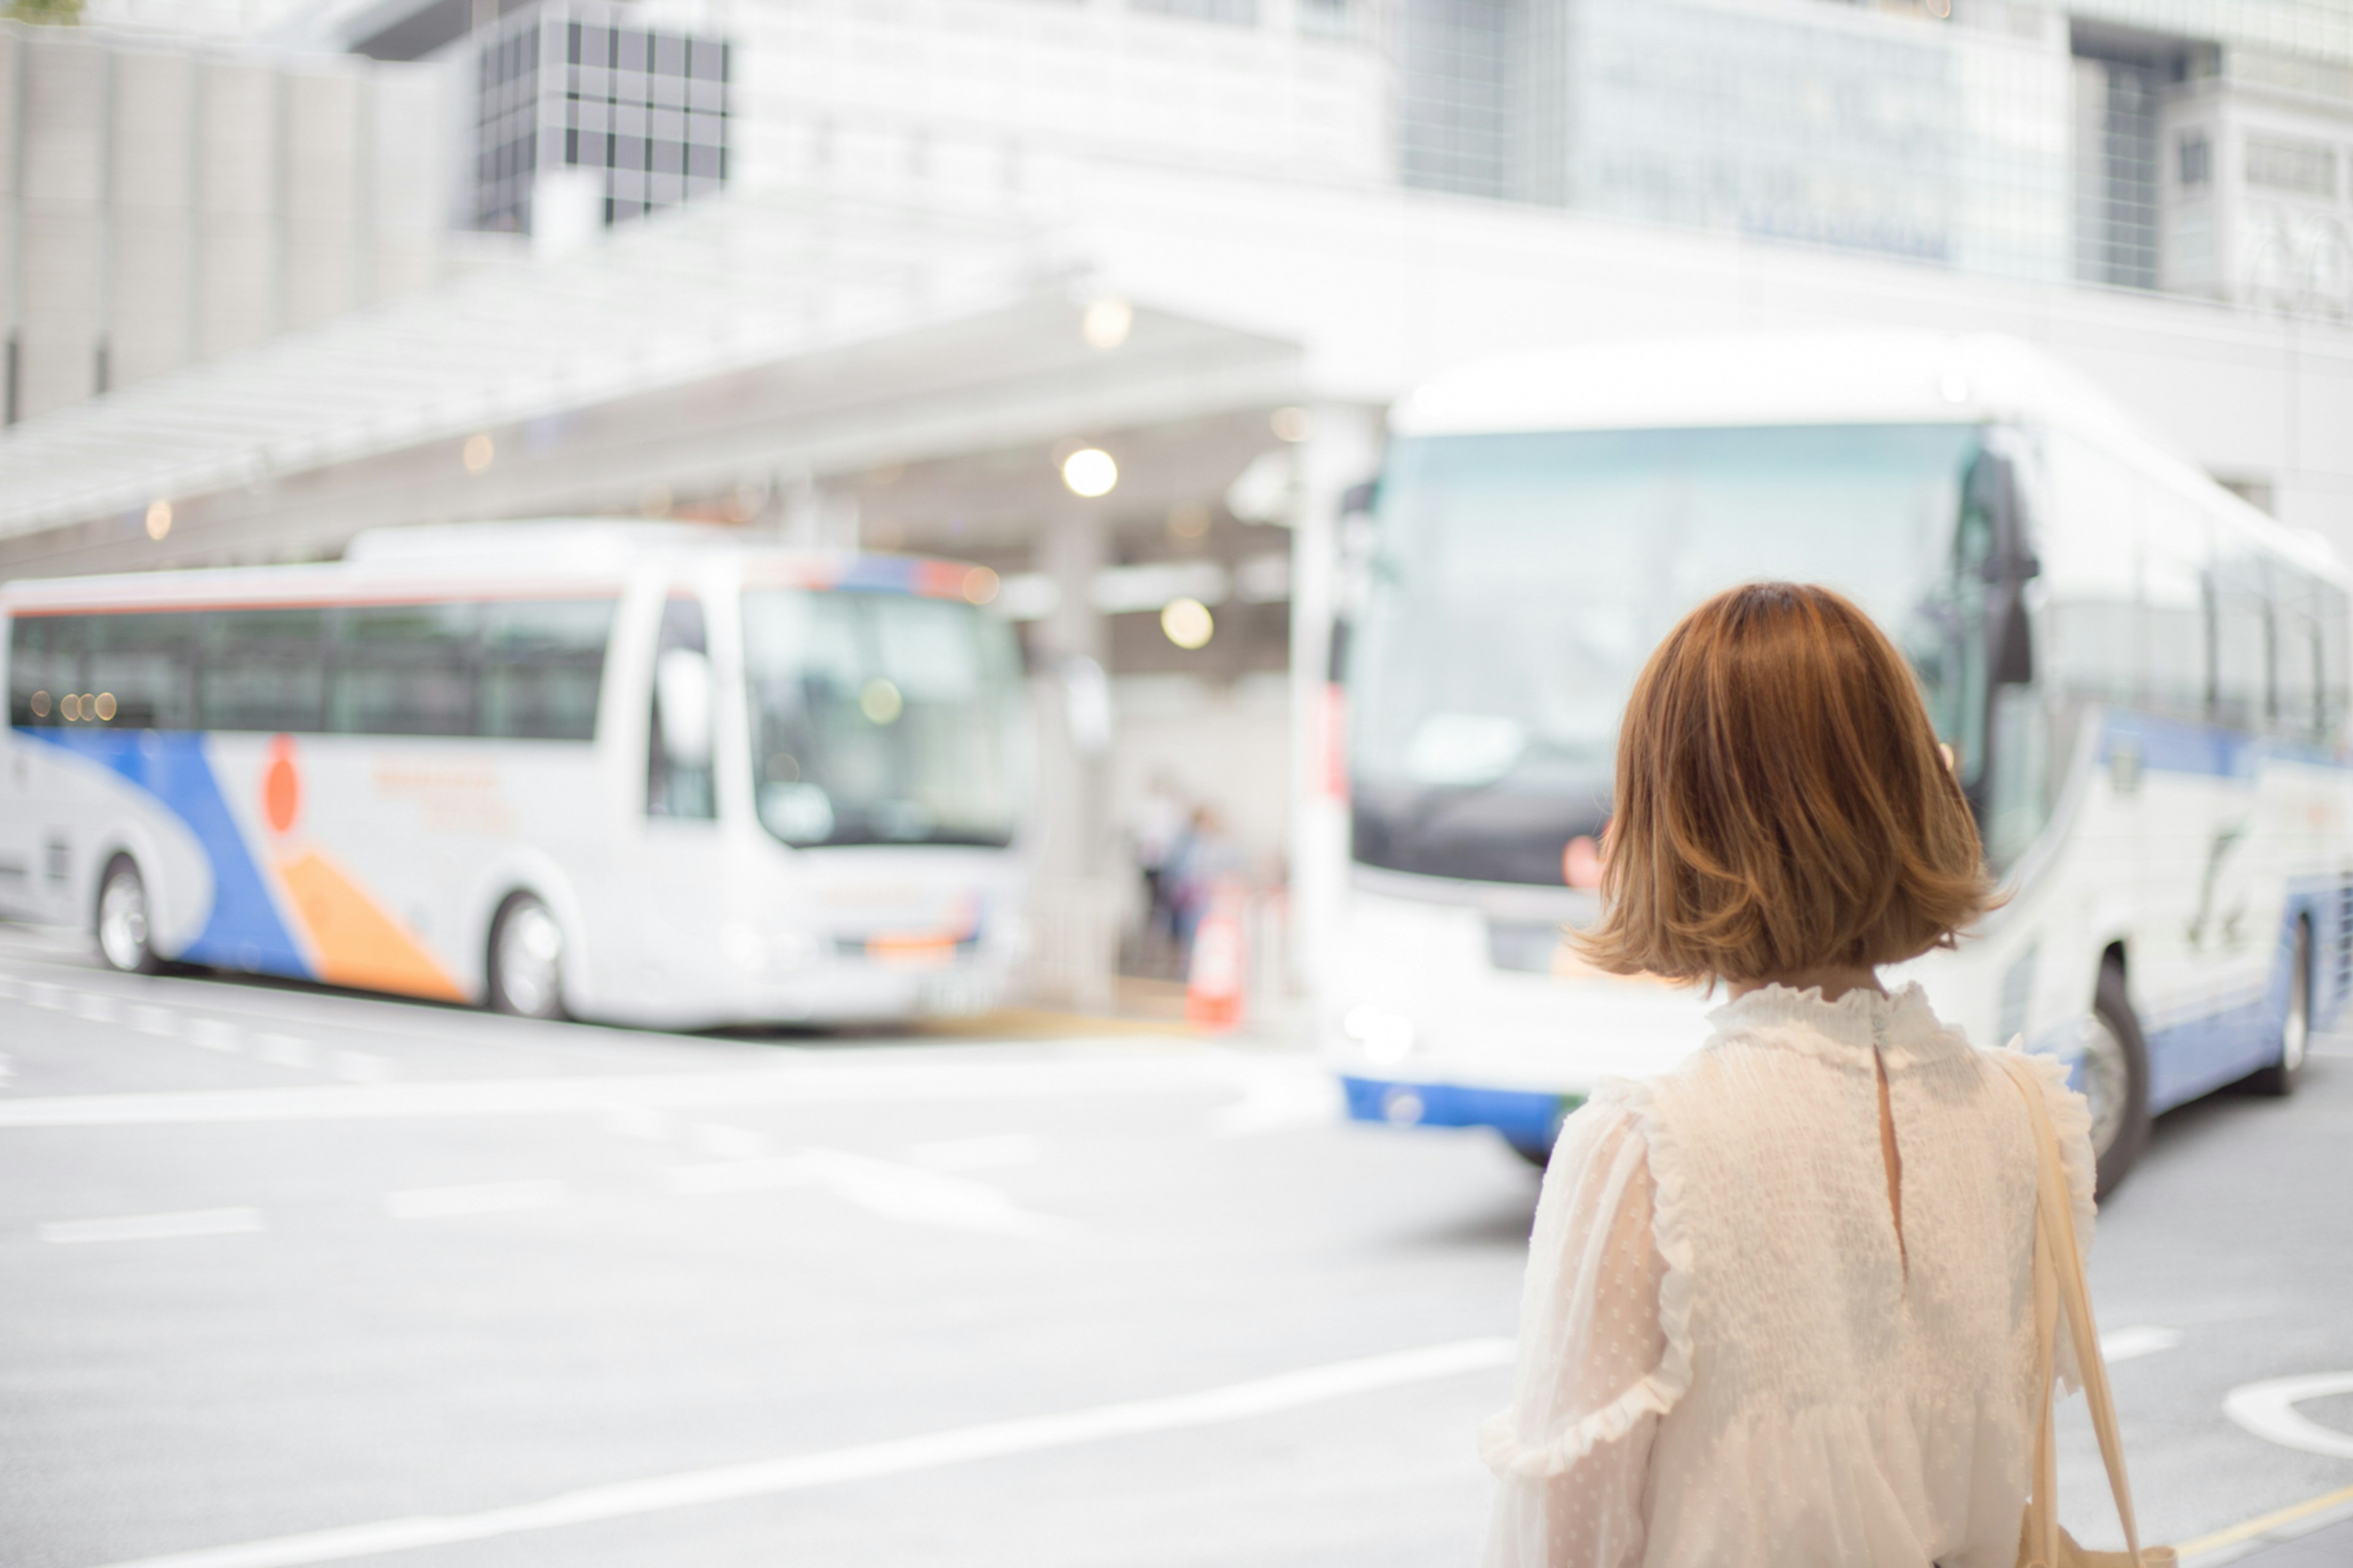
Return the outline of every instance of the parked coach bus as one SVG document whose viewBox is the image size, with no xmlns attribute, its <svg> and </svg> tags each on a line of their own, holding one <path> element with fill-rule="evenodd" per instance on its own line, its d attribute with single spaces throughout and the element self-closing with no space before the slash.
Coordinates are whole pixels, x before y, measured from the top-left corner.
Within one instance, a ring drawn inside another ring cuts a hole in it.
<svg viewBox="0 0 2353 1568">
<path fill-rule="evenodd" d="M 554 1016 L 688 1027 L 737 1021 L 888 1019 L 982 1008 L 997 994 L 1020 941 L 1017 834 L 1025 792 L 1018 655 L 1006 623 L 977 607 L 996 588 L 986 569 L 912 558 L 799 555 L 687 526 L 547 522 L 385 531 L 362 536 L 341 563 L 16 582 L 0 589 L 10 721 L 0 780 L 0 913 L 92 926 L 107 963 L 134 972 L 174 960 Z"/>
<path fill-rule="evenodd" d="M 1560 934 L 1593 916 L 1620 710 L 1641 663 L 1679 616 L 1723 587 L 1768 576 L 1826 583 L 1853 597 L 1907 650 L 2008 898 L 1955 952 L 1929 954 L 1890 977 L 1921 981 L 1941 1014 L 1983 1043 L 2011 1038 L 2071 1061 L 2093 1105 L 2102 1184 L 2115 1184 L 2143 1147 L 2153 1114 L 2239 1079 L 2274 1095 L 2294 1089 L 2311 1030 L 2343 1005 L 2353 959 L 2353 795 L 2346 749 L 2348 577 L 2316 538 L 2287 530 L 2154 444 L 2084 383 L 2021 344 L 1981 339 L 1824 335 L 1612 347 L 1487 363 L 1427 385 L 1396 408 L 1346 666 L 1352 877 L 1318 1014 L 1356 1117 L 1397 1123 L 1491 1126 L 1534 1159 L 1599 1078 L 1663 1070 L 1702 1040 L 1708 996 L 1589 971 Z"/>
</svg>

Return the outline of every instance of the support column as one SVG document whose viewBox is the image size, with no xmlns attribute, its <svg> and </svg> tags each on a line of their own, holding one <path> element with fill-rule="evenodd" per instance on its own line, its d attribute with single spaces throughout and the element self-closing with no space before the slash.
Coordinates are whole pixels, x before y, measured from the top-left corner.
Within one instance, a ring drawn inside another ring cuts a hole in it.
<svg viewBox="0 0 2353 1568">
<path fill-rule="evenodd" d="M 1031 867 L 1036 879 L 1031 902 L 1039 983 L 1050 999 L 1092 1013 L 1111 1009 L 1117 952 L 1121 891 L 1108 851 L 1107 805 L 1112 714 L 1107 677 L 1108 626 L 1091 598 L 1092 582 L 1108 557 L 1107 530 L 1092 504 L 1077 503 L 1049 525 L 1039 542 L 1038 565 L 1055 583 L 1055 606 L 1037 626 L 1033 691 L 1039 721 L 1039 763 Z"/>
</svg>

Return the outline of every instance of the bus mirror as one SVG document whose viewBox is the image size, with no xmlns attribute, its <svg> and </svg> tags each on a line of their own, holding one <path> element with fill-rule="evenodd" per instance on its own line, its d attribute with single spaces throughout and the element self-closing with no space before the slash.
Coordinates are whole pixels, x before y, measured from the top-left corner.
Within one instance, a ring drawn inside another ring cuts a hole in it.
<svg viewBox="0 0 2353 1568">
<path fill-rule="evenodd" d="M 1346 517 L 1370 514 L 1376 507 L 1377 496 L 1377 480 L 1366 480 L 1349 487 L 1343 494 L 1339 507 L 1340 516 Z"/>
<path fill-rule="evenodd" d="M 712 679 L 709 660 L 702 652 L 675 647 L 659 654 L 655 669 L 655 694 L 662 746 L 670 761 L 691 767 L 708 763 L 712 751 Z"/>
</svg>

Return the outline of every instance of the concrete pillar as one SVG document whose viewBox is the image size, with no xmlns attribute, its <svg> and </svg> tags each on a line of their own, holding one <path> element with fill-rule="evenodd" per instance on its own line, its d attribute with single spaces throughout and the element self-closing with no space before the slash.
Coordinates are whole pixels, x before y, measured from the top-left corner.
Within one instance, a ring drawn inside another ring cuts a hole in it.
<svg viewBox="0 0 2353 1568">
<path fill-rule="evenodd" d="M 1120 896 L 1106 817 L 1111 713 L 1107 677 L 1108 627 L 1091 598 L 1092 581 L 1108 558 L 1107 527 L 1092 503 L 1076 502 L 1046 528 L 1038 546 L 1037 563 L 1057 586 L 1056 605 L 1037 626 L 1032 690 L 1039 721 L 1038 776 L 1030 865 L 1036 879 L 1032 903 L 1039 984 L 1047 998 L 1095 1013 L 1111 1007 L 1118 943 Z"/>
<path fill-rule="evenodd" d="M 1297 982 L 1313 992 L 1334 931 L 1347 878 L 1349 818 L 1344 785 L 1345 716 L 1330 671 L 1343 500 L 1350 489 L 1376 476 L 1384 439 L 1384 410 L 1357 405 L 1328 403 L 1311 406 L 1306 437 L 1298 453 L 1300 481 L 1293 544 L 1290 637 L 1293 746 L 1291 851 L 1291 951 Z"/>
</svg>

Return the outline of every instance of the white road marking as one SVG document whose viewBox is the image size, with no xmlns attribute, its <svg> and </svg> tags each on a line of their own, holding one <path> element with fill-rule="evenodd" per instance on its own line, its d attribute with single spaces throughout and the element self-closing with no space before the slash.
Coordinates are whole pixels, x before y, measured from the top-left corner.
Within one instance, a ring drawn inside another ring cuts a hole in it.
<svg viewBox="0 0 2353 1568">
<path fill-rule="evenodd" d="M 817 1178 L 797 1155 L 671 1167 L 667 1173 L 669 1190 L 676 1195 L 705 1195 L 811 1185 Z"/>
<path fill-rule="evenodd" d="M 2294 1406 L 2306 1400 L 2353 1393 L 2353 1373 L 2340 1372 L 2286 1377 L 2247 1384 L 2231 1390 L 2223 1403 L 2225 1416 L 2250 1433 L 2280 1446 L 2334 1458 L 2353 1458 L 2353 1434 L 2325 1426 L 2301 1415 Z"/>
<path fill-rule="evenodd" d="M 616 1133 L 647 1141 L 660 1141 L 667 1138 L 670 1130 L 670 1121 L 659 1112 L 637 1106 L 624 1105 L 612 1108 L 606 1115 L 606 1125 Z"/>
<path fill-rule="evenodd" d="M 193 1043 L 205 1048 L 225 1053 L 234 1053 L 242 1048 L 241 1031 L 234 1025 L 218 1019 L 200 1017 L 190 1020 L 187 1034 Z"/>
<path fill-rule="evenodd" d="M 310 1067 L 313 1057 L 311 1042 L 304 1038 L 278 1033 L 264 1033 L 256 1036 L 256 1054 L 265 1062 L 290 1068 Z"/>
<path fill-rule="evenodd" d="M 813 1149 L 798 1157 L 812 1176 L 833 1194 L 883 1217 L 905 1222 L 1039 1240 L 1067 1240 L 1083 1232 L 1073 1221 L 1026 1211 L 1000 1190 L 965 1177 L 839 1151 Z"/>
<path fill-rule="evenodd" d="M 392 1063 L 386 1058 L 372 1053 L 349 1049 L 340 1049 L 334 1053 L 334 1068 L 337 1076 L 348 1081 L 362 1083 L 376 1083 L 387 1081 L 395 1076 Z"/>
<path fill-rule="evenodd" d="M 67 1244 L 157 1239 L 254 1233 L 265 1228 L 259 1211 L 247 1206 L 95 1219 L 44 1223 L 38 1229 L 42 1241 Z"/>
<path fill-rule="evenodd" d="M 1325 1069 L 1305 1062 L 1261 1063 L 1247 1079 L 1242 1100 L 1210 1115 L 1207 1130 L 1213 1138 L 1229 1139 L 1289 1130 L 1299 1127 L 1333 1125 L 1341 1120 L 1344 1108 L 1341 1090 L 1335 1079 Z"/>
<path fill-rule="evenodd" d="M 1130 1048 L 1093 1058 L 1062 1047 L 1050 1057 L 918 1062 L 797 1064 L 746 1070 L 696 1070 L 650 1074 L 578 1074 L 533 1079 L 448 1081 L 375 1086 L 328 1085 L 253 1089 L 47 1096 L 13 1101 L 0 1108 L 0 1127 L 132 1126 L 351 1121 L 518 1115 L 605 1114 L 624 1107 L 671 1111 L 763 1105 L 802 1106 L 871 1102 L 1017 1100 L 1215 1089 L 1232 1084 L 1234 1072 L 1214 1058 L 1175 1051 L 1146 1054 Z"/>
<path fill-rule="evenodd" d="M 2179 1330 L 2153 1326 L 2130 1326 L 2107 1331 L 2101 1337 L 2101 1350 L 2105 1361 L 2114 1363 L 2175 1348 L 2182 1342 L 2184 1336 Z"/>
<path fill-rule="evenodd" d="M 78 992 L 72 997 L 72 1011 L 78 1016 L 91 1022 L 107 1023 L 118 1022 L 121 1012 L 114 998 L 102 994 L 89 992 Z"/>
<path fill-rule="evenodd" d="M 766 1152 L 765 1142 L 758 1133 L 741 1127 L 714 1123 L 698 1123 L 690 1130 L 691 1141 L 698 1151 L 720 1159 L 745 1159 L 756 1157 Z"/>
<path fill-rule="evenodd" d="M 132 1008 L 130 1016 L 131 1027 L 139 1032 L 158 1037 L 172 1037 L 178 1033 L 178 1015 L 167 1008 L 143 1005 Z"/>
<path fill-rule="evenodd" d="M 541 1179 L 399 1191 L 385 1194 L 384 1205 L 386 1215 L 395 1219 L 420 1219 L 541 1210 L 562 1205 L 569 1194 L 561 1180 Z"/>
<path fill-rule="evenodd" d="M 792 1492 L 1146 1434 L 1219 1426 L 1322 1404 L 1327 1401 L 1507 1366 L 1514 1357 L 1512 1341 L 1487 1337 L 1320 1366 L 1192 1393 L 960 1427 L 924 1435 L 584 1489 L 533 1502 L 463 1514 L 412 1517 L 118 1563 L 107 1568 L 292 1568 Z"/>
<path fill-rule="evenodd" d="M 1035 1163 L 1043 1156 L 1041 1141 L 1029 1134 L 1011 1133 L 931 1142 L 914 1146 L 909 1152 L 913 1163 L 934 1170 L 955 1172 L 1010 1168 Z"/>
<path fill-rule="evenodd" d="M 62 986 L 37 982 L 29 982 L 25 987 L 24 999 L 35 1007 L 53 1011 L 63 1010 L 67 1001 L 67 993 Z"/>
</svg>

